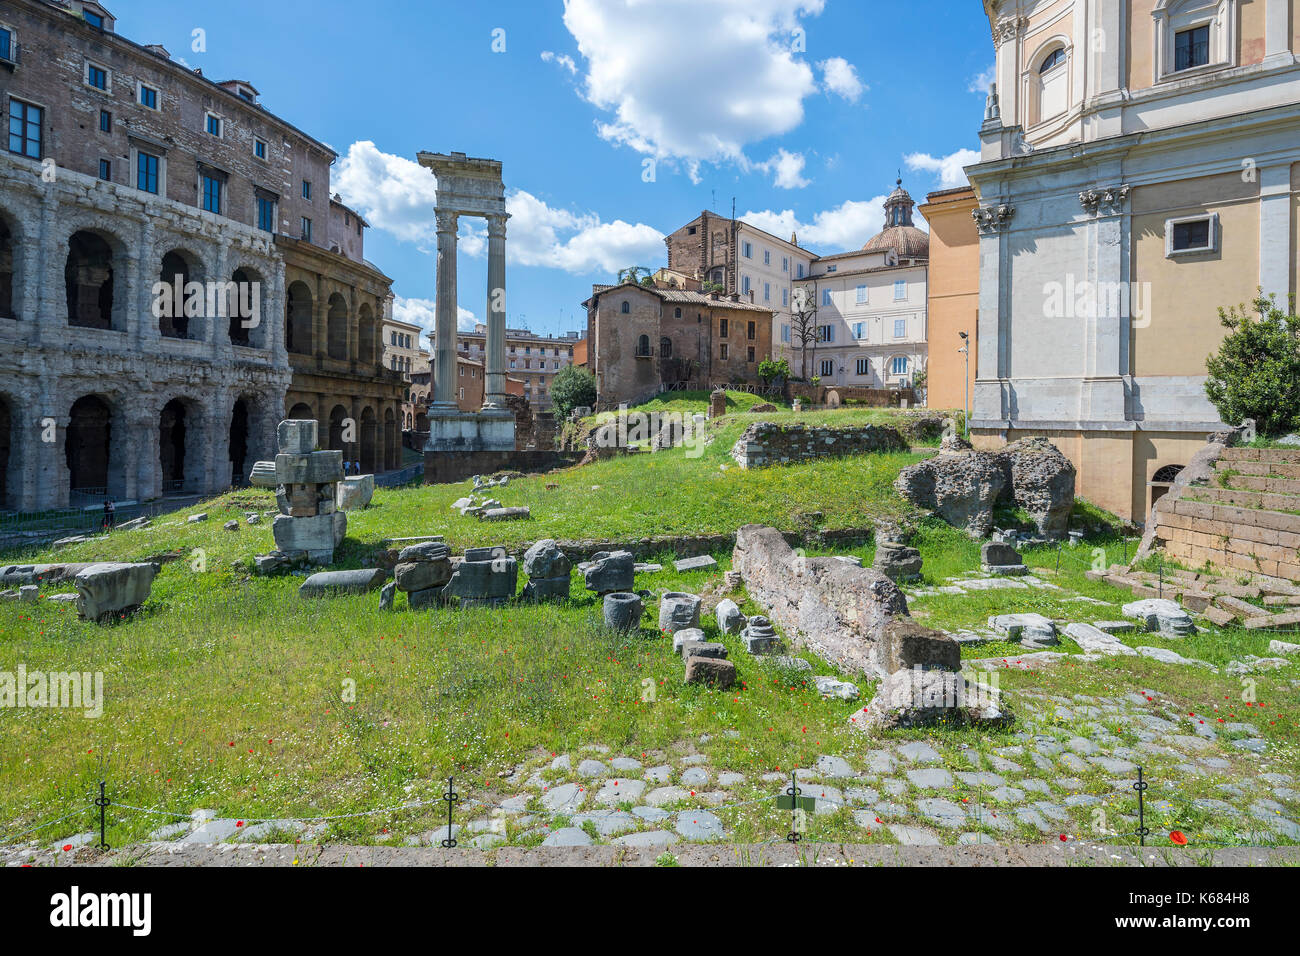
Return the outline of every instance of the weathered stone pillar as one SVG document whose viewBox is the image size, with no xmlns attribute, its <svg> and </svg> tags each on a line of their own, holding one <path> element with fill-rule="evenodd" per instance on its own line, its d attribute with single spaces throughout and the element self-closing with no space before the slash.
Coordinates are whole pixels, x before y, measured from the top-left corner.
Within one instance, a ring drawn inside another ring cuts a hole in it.
<svg viewBox="0 0 1300 956">
<path fill-rule="evenodd" d="M 447 408 L 456 406 L 456 339 L 458 306 L 456 273 L 457 265 L 457 240 L 458 214 L 440 209 L 436 211 L 437 233 L 436 320 L 435 330 L 434 405 Z"/>
<path fill-rule="evenodd" d="M 506 316 L 505 293 L 505 270 L 506 215 L 488 216 L 487 325 L 485 364 L 485 393 L 484 408 L 503 408 L 506 402 L 505 371 L 505 340 Z"/>
</svg>

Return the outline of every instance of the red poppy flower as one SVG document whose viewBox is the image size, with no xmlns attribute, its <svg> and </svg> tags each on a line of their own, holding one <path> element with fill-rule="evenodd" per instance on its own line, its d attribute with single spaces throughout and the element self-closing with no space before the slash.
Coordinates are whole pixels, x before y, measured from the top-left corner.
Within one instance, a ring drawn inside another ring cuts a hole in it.
<svg viewBox="0 0 1300 956">
<path fill-rule="evenodd" d="M 1186 836 L 1180 831 L 1172 831 L 1169 835 L 1170 841 L 1176 845 L 1183 846 L 1187 845 L 1188 841 Z"/>
</svg>

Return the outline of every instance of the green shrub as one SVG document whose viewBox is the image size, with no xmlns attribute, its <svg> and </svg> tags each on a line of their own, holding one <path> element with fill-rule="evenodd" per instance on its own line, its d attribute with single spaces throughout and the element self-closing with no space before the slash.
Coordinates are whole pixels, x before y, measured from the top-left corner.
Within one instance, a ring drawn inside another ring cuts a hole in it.
<svg viewBox="0 0 1300 956">
<path fill-rule="evenodd" d="M 1235 426 L 1253 418 L 1258 432 L 1264 435 L 1282 434 L 1300 425 L 1300 349 L 1297 344 L 1300 321 L 1294 313 L 1294 304 L 1288 312 L 1279 307 L 1274 298 L 1261 296 L 1251 305 L 1260 318 L 1254 319 L 1245 308 L 1219 309 L 1220 320 L 1229 331 L 1218 352 L 1207 359 L 1208 380 L 1205 385 L 1207 396 L 1225 422 Z"/>
</svg>

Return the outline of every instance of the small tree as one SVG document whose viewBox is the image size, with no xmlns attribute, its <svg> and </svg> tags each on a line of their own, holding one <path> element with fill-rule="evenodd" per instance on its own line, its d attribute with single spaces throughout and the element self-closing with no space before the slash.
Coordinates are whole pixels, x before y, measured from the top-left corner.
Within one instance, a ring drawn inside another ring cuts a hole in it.
<svg viewBox="0 0 1300 956">
<path fill-rule="evenodd" d="M 765 384 L 769 385 L 775 380 L 788 380 L 791 374 L 790 366 L 787 359 L 774 360 L 770 358 L 759 362 L 757 370 L 759 379 Z"/>
<path fill-rule="evenodd" d="M 1251 306 L 1260 318 L 1254 319 L 1245 307 L 1219 310 L 1220 321 L 1229 331 L 1223 340 L 1218 352 L 1207 359 L 1208 379 L 1205 386 L 1207 395 L 1225 423 L 1239 425 L 1252 418 L 1260 435 L 1282 434 L 1300 424 L 1300 322 L 1292 305 L 1289 312 L 1278 306 L 1274 296 L 1260 296 Z"/>
<path fill-rule="evenodd" d="M 801 379 L 808 380 L 808 348 L 810 344 L 815 347 L 817 332 L 816 318 L 817 310 L 815 288 L 811 285 L 794 288 L 791 298 L 791 339 L 793 344 L 797 343 L 801 353 Z"/>
<path fill-rule="evenodd" d="M 562 418 L 567 418 L 574 408 L 594 406 L 597 400 L 597 389 L 595 376 L 587 369 L 579 366 L 570 365 L 559 371 L 552 380 L 551 391 L 552 402 Z"/>
</svg>

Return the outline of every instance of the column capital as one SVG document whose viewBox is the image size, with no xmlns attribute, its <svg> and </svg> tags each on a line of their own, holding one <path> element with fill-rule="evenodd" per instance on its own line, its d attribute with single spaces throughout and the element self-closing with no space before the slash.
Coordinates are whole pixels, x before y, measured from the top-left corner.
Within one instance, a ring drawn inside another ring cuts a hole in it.
<svg viewBox="0 0 1300 956">
<path fill-rule="evenodd" d="M 435 211 L 437 233 L 450 233 L 454 235 L 458 228 L 459 213 L 453 211 L 439 209 Z"/>
<path fill-rule="evenodd" d="M 504 239 L 506 234 L 506 225 L 509 215 L 503 213 L 501 214 L 494 214 L 486 216 L 489 238 L 499 238 Z"/>
</svg>

